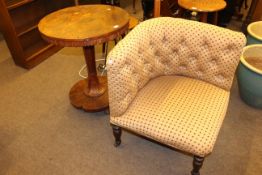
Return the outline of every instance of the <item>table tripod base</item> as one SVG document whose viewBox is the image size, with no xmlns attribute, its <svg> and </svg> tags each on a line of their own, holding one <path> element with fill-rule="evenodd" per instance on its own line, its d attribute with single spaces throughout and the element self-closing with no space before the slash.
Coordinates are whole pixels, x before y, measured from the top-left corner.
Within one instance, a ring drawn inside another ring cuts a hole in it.
<svg viewBox="0 0 262 175">
<path fill-rule="evenodd" d="M 106 87 L 106 91 L 100 96 L 96 97 L 91 97 L 87 96 L 84 94 L 84 90 L 88 85 L 87 81 L 85 80 L 81 80 L 76 83 L 71 89 L 69 95 L 70 101 L 71 103 L 74 107 L 82 109 L 88 112 L 96 112 L 103 111 L 107 109 L 109 105 L 108 98 L 107 81 L 106 77 L 102 76 L 100 77 L 98 77 L 101 84 L 101 85 Z"/>
</svg>

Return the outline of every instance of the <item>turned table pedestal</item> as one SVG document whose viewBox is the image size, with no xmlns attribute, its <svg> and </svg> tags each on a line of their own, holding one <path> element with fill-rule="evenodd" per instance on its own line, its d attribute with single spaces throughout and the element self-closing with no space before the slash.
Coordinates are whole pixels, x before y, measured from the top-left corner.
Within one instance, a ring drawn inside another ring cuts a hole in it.
<svg viewBox="0 0 262 175">
<path fill-rule="evenodd" d="M 129 22 L 129 14 L 121 8 L 107 5 L 84 5 L 82 6 L 78 6 L 66 8 L 55 12 L 48 15 L 41 20 L 38 26 L 40 32 L 43 38 L 47 41 L 54 44 L 67 47 L 83 47 L 85 59 L 87 66 L 88 74 L 88 78 L 77 82 L 71 89 L 69 95 L 71 104 L 77 108 L 81 108 L 89 112 L 95 112 L 104 110 L 108 108 L 108 101 L 107 80 L 105 76 L 97 76 L 94 45 L 106 42 L 114 39 L 126 32 Z"/>
</svg>

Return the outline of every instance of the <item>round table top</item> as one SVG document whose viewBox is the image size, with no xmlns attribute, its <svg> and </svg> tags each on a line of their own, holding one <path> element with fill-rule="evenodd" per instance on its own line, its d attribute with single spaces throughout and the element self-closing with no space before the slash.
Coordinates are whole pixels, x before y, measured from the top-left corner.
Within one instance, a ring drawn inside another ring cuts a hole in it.
<svg viewBox="0 0 262 175">
<path fill-rule="evenodd" d="M 135 26 L 139 24 L 139 21 L 136 17 L 130 16 L 129 23 L 129 30 L 133 29 Z"/>
<path fill-rule="evenodd" d="M 223 0 L 178 0 L 178 5 L 188 10 L 200 12 L 213 12 L 221 10 L 225 8 L 226 6 L 226 2 Z"/>
<path fill-rule="evenodd" d="M 115 6 L 105 5 L 81 5 L 67 8 L 54 12 L 46 16 L 39 22 L 38 27 L 41 34 L 43 38 L 49 42 L 59 45 L 64 46 L 84 46 L 93 45 L 115 39 L 118 36 L 124 33 L 128 29 L 129 19 L 129 14 L 124 10 L 120 8 Z"/>
</svg>

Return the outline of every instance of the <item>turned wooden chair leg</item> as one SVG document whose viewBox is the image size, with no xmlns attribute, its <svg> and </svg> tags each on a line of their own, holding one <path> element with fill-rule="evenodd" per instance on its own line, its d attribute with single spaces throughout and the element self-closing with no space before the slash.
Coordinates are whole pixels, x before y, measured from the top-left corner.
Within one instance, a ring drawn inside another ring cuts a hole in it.
<svg viewBox="0 0 262 175">
<path fill-rule="evenodd" d="M 193 161 L 193 170 L 191 171 L 191 175 L 200 175 L 200 172 L 199 171 L 202 166 L 204 161 L 204 157 L 194 156 Z"/>
<path fill-rule="evenodd" d="M 121 144 L 121 137 L 122 131 L 121 127 L 114 125 L 112 125 L 113 133 L 113 134 L 115 138 L 115 142 L 114 146 L 117 147 Z"/>
</svg>

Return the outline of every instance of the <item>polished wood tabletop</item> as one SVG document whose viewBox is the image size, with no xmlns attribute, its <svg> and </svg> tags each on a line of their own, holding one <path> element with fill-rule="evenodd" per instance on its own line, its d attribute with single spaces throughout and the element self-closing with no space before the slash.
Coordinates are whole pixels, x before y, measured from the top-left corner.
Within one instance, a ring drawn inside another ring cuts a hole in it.
<svg viewBox="0 0 262 175">
<path fill-rule="evenodd" d="M 87 79 L 78 81 L 71 89 L 69 93 L 70 102 L 75 107 L 90 112 L 95 112 L 108 109 L 109 104 L 108 99 L 107 79 L 106 76 L 97 76 L 94 45 L 106 42 L 114 39 L 124 34 L 128 30 L 129 24 L 129 14 L 124 10 L 118 7 L 107 5 L 82 5 L 80 6 L 76 6 L 63 9 L 48 15 L 41 20 L 38 27 L 43 39 L 51 43 L 62 46 L 83 47 L 84 54 L 87 67 L 88 75 Z"/>
<path fill-rule="evenodd" d="M 204 12 L 213 12 L 221 10 L 225 8 L 226 6 L 226 2 L 223 0 L 178 0 L 178 4 L 185 9 L 193 11 Z"/>
<path fill-rule="evenodd" d="M 120 8 L 115 6 L 105 5 L 83 5 L 81 6 L 77 6 L 66 8 L 50 14 L 43 18 L 40 22 L 38 26 L 39 30 L 45 39 L 55 44 L 65 46 L 82 46 L 93 45 L 111 40 L 120 33 L 128 27 L 129 15 L 126 11 Z"/>
</svg>

